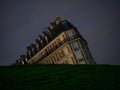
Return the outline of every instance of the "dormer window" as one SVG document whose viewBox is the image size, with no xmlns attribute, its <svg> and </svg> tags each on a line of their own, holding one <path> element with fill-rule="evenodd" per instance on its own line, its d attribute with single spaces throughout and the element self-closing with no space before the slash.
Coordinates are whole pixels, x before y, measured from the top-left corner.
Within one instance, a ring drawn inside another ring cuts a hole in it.
<svg viewBox="0 0 120 90">
<path fill-rule="evenodd" d="M 25 56 L 25 60 L 27 63 L 28 60 Z"/>
<path fill-rule="evenodd" d="M 45 35 L 45 39 L 48 44 L 48 37 L 46 36 Z"/>
<path fill-rule="evenodd" d="M 50 28 L 53 29 L 53 25 L 50 25 Z"/>
<path fill-rule="evenodd" d="M 53 29 L 54 28 L 54 24 L 52 22 L 50 25 L 50 29 Z"/>
<path fill-rule="evenodd" d="M 66 34 L 68 38 L 72 37 L 73 35 L 73 34 L 72 30 L 68 30 L 70 31 L 66 31 Z"/>
<path fill-rule="evenodd" d="M 36 47 L 39 52 L 39 44 L 37 42 Z"/>
<path fill-rule="evenodd" d="M 58 25 L 61 21 L 59 17 L 55 20 L 55 24 Z"/>
<path fill-rule="evenodd" d="M 50 30 L 48 31 L 47 31 L 49 38 L 48 37 L 49 40 L 52 39 L 52 34 Z"/>
<path fill-rule="evenodd" d="M 43 44 L 43 40 L 40 40 L 41 44 L 42 46 Z"/>
<path fill-rule="evenodd" d="M 45 36 L 45 32 L 43 32 L 41 36 L 42 36 L 43 39 Z"/>
<path fill-rule="evenodd" d="M 65 30 L 68 29 L 69 29 L 69 25 L 67 21 L 63 21 L 62 23 L 63 27 Z"/>
</svg>

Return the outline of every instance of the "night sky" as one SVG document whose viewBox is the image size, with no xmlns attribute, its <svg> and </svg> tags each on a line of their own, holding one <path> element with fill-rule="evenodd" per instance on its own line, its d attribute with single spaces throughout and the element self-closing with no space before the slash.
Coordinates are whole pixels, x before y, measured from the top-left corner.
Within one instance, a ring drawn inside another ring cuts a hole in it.
<svg viewBox="0 0 120 90">
<path fill-rule="evenodd" d="M 25 54 L 26 54 L 27 50 L 26 47 L 30 44 L 35 42 L 35 40 L 38 36 L 45 28 L 49 26 L 51 22 L 55 20 L 56 17 L 60 17 L 62 20 L 66 19 L 72 23 L 79 31 L 82 35 L 87 41 L 92 54 L 97 64 L 111 64 L 120 65 L 120 13 L 120 1 L 118 0 L 0 0 L 0 65 L 9 65 L 15 62 L 15 60 L 19 58 L 20 55 Z"/>
</svg>

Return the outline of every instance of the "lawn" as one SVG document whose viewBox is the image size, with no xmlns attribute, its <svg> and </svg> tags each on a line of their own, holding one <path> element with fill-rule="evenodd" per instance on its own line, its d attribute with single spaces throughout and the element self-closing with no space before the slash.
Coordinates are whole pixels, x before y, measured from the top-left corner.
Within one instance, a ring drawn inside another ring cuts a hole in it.
<svg viewBox="0 0 120 90">
<path fill-rule="evenodd" d="M 118 65 L 28 65 L 26 66 L 0 66 L 0 90 L 120 90 L 120 65 L 116 66 Z"/>
</svg>

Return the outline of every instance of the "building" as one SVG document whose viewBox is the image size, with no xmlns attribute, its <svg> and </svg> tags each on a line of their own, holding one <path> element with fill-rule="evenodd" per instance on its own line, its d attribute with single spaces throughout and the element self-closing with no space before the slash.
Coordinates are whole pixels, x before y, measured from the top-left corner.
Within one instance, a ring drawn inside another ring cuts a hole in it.
<svg viewBox="0 0 120 90">
<path fill-rule="evenodd" d="M 60 18 L 57 18 L 55 21 L 50 24 L 50 27 L 47 27 L 46 30 L 41 33 L 38 38 L 37 38 L 35 43 L 28 46 L 27 49 L 27 54 L 25 55 L 21 55 L 19 60 L 16 60 L 16 64 L 18 65 L 25 64 L 95 64 L 95 61 L 94 61 L 92 56 L 88 47 L 88 43 L 86 41 L 80 34 L 76 28 L 69 22 L 66 20 L 61 21 Z"/>
</svg>

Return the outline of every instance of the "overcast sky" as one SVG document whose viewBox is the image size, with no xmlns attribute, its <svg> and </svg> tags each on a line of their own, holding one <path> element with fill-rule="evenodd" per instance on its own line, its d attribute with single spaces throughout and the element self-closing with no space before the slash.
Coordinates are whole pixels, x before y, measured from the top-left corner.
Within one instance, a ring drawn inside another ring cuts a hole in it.
<svg viewBox="0 0 120 90">
<path fill-rule="evenodd" d="M 120 65 L 120 17 L 120 1 L 118 0 L 0 0 L 0 65 L 9 65 L 15 62 L 15 60 L 19 58 L 20 55 L 25 54 L 27 53 L 26 47 L 30 44 L 35 42 L 35 40 L 42 31 L 48 26 L 49 26 L 50 22 L 54 21 L 56 17 L 60 17 L 62 20 L 66 19 L 72 23 L 79 31 L 82 35 L 87 41 L 92 54 L 97 64 L 118 64 Z"/>
</svg>

